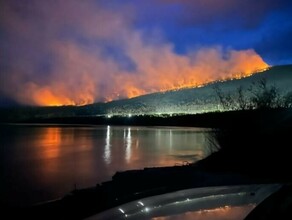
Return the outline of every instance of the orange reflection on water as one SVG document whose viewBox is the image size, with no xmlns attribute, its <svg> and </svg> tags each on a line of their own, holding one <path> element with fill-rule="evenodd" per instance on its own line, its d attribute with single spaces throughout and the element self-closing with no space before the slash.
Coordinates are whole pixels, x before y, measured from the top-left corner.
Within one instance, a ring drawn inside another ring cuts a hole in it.
<svg viewBox="0 0 292 220">
<path fill-rule="evenodd" d="M 40 137 L 37 142 L 37 145 L 41 147 L 42 147 L 42 157 L 49 158 L 54 158 L 59 156 L 60 152 L 61 137 L 61 133 L 60 128 L 56 127 L 48 127 L 44 128 L 41 128 L 41 131 L 43 131 L 42 135 L 40 135 Z"/>
<path fill-rule="evenodd" d="M 37 138 L 33 140 L 32 144 L 34 147 L 34 156 L 36 159 L 37 169 L 39 170 L 40 180 L 47 182 L 57 182 L 62 181 L 67 178 L 74 178 L 75 175 L 83 176 L 87 177 L 88 173 L 94 173 L 95 171 L 94 163 L 92 151 L 93 146 L 92 139 L 87 135 L 91 133 L 91 129 L 55 127 L 37 127 Z M 71 181 L 77 183 L 78 183 L 78 178 Z"/>
<path fill-rule="evenodd" d="M 154 220 L 178 220 L 182 219 L 187 220 L 194 220 L 192 219 L 201 220 L 241 220 L 245 218 L 251 210 L 255 208 L 255 204 L 247 204 L 249 205 L 237 206 L 228 206 L 220 207 L 212 209 L 208 209 L 196 211 L 191 211 L 180 214 L 168 216 L 159 217 L 151 218 Z"/>
</svg>

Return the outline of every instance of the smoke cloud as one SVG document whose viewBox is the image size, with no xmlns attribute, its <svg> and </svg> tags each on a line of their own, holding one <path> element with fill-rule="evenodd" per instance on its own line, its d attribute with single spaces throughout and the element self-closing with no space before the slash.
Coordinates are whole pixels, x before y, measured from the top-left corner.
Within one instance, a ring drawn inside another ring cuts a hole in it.
<svg viewBox="0 0 292 220">
<path fill-rule="evenodd" d="M 7 1 L 1 4 L 0 33 L 3 40 L 0 45 L 1 51 L 0 68 L 0 95 L 7 97 L 22 104 L 39 105 L 82 105 L 100 101 L 108 101 L 116 99 L 126 98 L 154 92 L 193 86 L 219 79 L 234 77 L 239 74 L 248 74 L 268 66 L 253 49 L 236 51 L 218 46 L 213 46 L 192 50 L 185 54 L 179 54 L 175 52 L 173 44 L 165 39 L 160 31 L 154 28 L 152 32 L 141 30 L 134 25 L 135 18 L 132 7 L 109 8 L 95 1 L 73 1 L 68 4 L 63 1 L 57 0 L 53 1 L 30 1 L 32 4 L 26 4 L 19 1 Z"/>
</svg>

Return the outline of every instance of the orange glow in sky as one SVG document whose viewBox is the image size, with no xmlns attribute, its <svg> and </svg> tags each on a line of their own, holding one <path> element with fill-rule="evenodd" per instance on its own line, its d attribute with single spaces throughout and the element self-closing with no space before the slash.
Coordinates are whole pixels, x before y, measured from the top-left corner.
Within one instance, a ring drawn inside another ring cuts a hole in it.
<svg viewBox="0 0 292 220">
<path fill-rule="evenodd" d="M 163 47 L 160 51 L 155 48 L 146 48 L 140 41 L 132 43 L 136 45 L 134 50 L 129 50 L 129 55 L 133 60 L 137 67 L 134 72 L 119 72 L 114 62 L 103 63 L 89 57 L 78 50 L 72 48 L 60 49 L 60 55 L 63 49 L 70 54 L 70 60 L 65 62 L 65 66 L 59 74 L 44 86 L 34 83 L 29 83 L 25 90 L 21 94 L 19 98 L 22 102 L 40 106 L 82 105 L 89 104 L 100 101 L 106 102 L 123 98 L 131 98 L 150 93 L 200 86 L 213 81 L 244 77 L 259 70 L 269 67 L 254 50 L 250 50 L 236 51 L 232 50 L 228 52 L 228 58 L 222 58 L 222 51 L 217 48 L 208 48 L 200 51 L 193 55 L 177 55 L 172 50 L 167 47 Z"/>
</svg>

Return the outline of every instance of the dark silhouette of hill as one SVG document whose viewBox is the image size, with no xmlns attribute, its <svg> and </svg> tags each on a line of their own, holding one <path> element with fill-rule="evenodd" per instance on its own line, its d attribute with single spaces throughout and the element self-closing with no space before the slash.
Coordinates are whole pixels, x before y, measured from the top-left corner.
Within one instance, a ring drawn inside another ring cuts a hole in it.
<svg viewBox="0 0 292 220">
<path fill-rule="evenodd" d="M 263 78 L 266 79 L 268 85 L 274 85 L 281 90 L 279 92 L 286 93 L 291 91 L 292 79 L 292 65 L 287 65 L 285 66 L 275 66 L 263 72 L 255 74 L 245 78 L 230 80 L 213 82 L 199 88 L 190 88 L 150 94 L 130 99 L 121 100 L 115 101 L 101 105 L 102 104 L 95 104 L 82 107 L 86 114 L 98 113 L 114 115 L 125 115 L 130 114 L 134 115 L 149 114 L 179 113 L 186 114 L 200 113 L 208 111 L 215 111 L 220 110 L 220 105 L 218 108 L 218 99 L 214 90 L 214 86 L 219 86 L 223 92 L 233 92 L 241 86 L 243 90 L 247 90 L 253 83 L 258 81 Z"/>
</svg>

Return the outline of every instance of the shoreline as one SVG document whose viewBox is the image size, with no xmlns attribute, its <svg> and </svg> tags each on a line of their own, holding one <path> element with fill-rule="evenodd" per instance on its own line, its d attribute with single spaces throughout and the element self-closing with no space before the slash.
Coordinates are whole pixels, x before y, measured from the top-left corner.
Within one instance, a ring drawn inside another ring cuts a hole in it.
<svg viewBox="0 0 292 220">
<path fill-rule="evenodd" d="M 45 125 L 52 125 L 56 124 L 64 126 L 74 125 L 75 126 L 109 125 L 124 126 L 160 126 L 183 127 L 217 128 L 222 129 L 245 127 L 255 126 L 259 127 L 272 126 L 283 126 L 292 128 L 292 108 L 280 108 L 278 109 L 268 109 L 248 110 L 244 110 L 220 112 L 212 112 L 197 114 L 176 115 L 170 116 L 148 115 L 133 116 L 129 117 L 125 116 L 115 116 L 108 118 L 105 116 L 79 116 L 57 117 L 33 117 L 22 119 L 18 117 L 10 117 L 3 115 L 0 116 L 0 124 L 23 124 L 30 125 L 34 124 Z"/>
<path fill-rule="evenodd" d="M 124 204 L 139 199 L 152 196 L 159 195 L 185 189 L 215 186 L 238 185 L 271 183 L 272 182 L 254 179 L 247 176 L 231 172 L 216 172 L 206 171 L 194 164 L 188 164 L 190 165 L 163 167 L 158 167 L 146 168 L 139 170 L 130 170 L 116 173 L 110 181 L 100 183 L 93 187 L 82 189 L 73 190 L 62 198 L 32 206 L 19 208 L 19 215 L 26 216 L 31 219 L 38 219 L 46 213 L 46 219 L 58 219 L 61 215 L 61 219 L 82 219 L 109 209 L 119 205 Z M 152 179 L 152 182 L 147 181 Z"/>
</svg>

